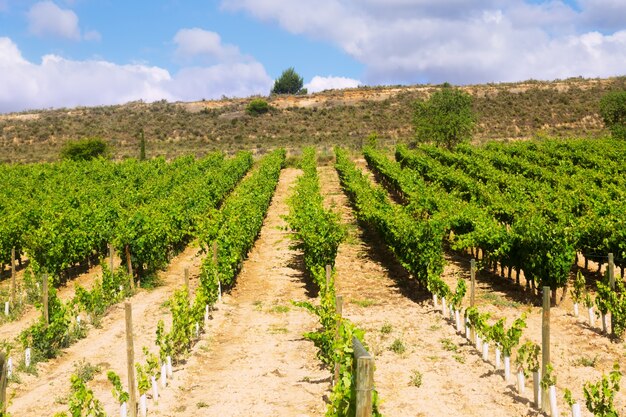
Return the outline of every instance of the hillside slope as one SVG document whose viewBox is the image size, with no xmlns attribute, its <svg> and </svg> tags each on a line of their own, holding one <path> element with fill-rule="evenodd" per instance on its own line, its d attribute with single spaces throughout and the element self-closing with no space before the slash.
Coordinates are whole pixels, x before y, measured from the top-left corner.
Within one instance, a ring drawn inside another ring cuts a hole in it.
<svg viewBox="0 0 626 417">
<path fill-rule="evenodd" d="M 246 115 L 245 106 L 250 99 L 228 99 L 187 103 L 168 103 L 163 101 L 150 104 L 135 102 L 123 105 L 27 112 L 0 116 L 0 162 L 27 162 L 55 160 L 65 140 L 86 137 L 100 137 L 112 144 L 115 157 L 138 156 L 138 132 L 143 128 L 148 142 L 148 156 L 162 155 L 169 158 L 188 153 L 202 154 L 215 149 L 233 151 L 243 148 L 263 151 L 278 146 L 297 148 L 306 143 L 326 147 L 339 143 L 350 146 L 359 146 L 368 135 L 375 131 L 384 141 L 410 140 L 413 104 L 416 99 L 425 98 L 438 86 L 419 86 L 363 88 L 331 91 L 303 96 L 273 97 L 268 100 L 275 110 L 260 117 Z M 525 138 L 537 135 L 566 136 L 599 136 L 607 133 L 597 113 L 599 99 L 608 91 L 626 89 L 626 76 L 608 79 L 572 79 L 549 82 L 530 81 L 515 83 L 477 85 L 462 87 L 473 96 L 478 123 L 475 135 L 476 140 Z"/>
</svg>

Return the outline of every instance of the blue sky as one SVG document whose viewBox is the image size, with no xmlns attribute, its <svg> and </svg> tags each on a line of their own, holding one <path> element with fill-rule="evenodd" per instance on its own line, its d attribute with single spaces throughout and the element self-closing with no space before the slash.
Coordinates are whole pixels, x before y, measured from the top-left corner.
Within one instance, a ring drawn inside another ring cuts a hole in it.
<svg viewBox="0 0 626 417">
<path fill-rule="evenodd" d="M 123 103 L 132 100 L 194 100 L 232 96 L 267 95 L 275 78 L 286 68 L 292 66 L 302 75 L 310 91 L 366 85 L 432 83 L 447 81 L 457 84 L 564 78 L 573 76 L 602 77 L 626 74 L 626 1 L 620 0 L 259 0 L 165 1 L 59 0 L 0 0 L 0 113 L 27 109 Z"/>
</svg>

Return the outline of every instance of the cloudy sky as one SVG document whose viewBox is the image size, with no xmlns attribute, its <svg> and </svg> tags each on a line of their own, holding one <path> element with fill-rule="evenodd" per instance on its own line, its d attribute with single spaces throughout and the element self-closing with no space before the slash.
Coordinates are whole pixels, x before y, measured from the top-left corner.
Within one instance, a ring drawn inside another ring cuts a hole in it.
<svg viewBox="0 0 626 417">
<path fill-rule="evenodd" d="M 268 94 L 274 79 L 291 65 L 303 76 L 309 91 L 367 85 L 451 82 L 455 84 L 565 78 L 574 76 L 603 77 L 626 74 L 626 0 L 194 0 L 56 0 L 50 1 L 0 0 L 0 113 L 27 109 L 123 103 L 134 100 L 193 100 Z"/>
</svg>

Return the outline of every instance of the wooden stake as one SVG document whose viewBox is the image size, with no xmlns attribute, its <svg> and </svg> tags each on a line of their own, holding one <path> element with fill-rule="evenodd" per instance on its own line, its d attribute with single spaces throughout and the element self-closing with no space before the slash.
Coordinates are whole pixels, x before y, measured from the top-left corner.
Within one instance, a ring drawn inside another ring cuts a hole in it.
<svg viewBox="0 0 626 417">
<path fill-rule="evenodd" d="M 356 362 L 356 404 L 355 417 L 371 417 L 372 413 L 372 398 L 373 382 L 374 362 L 373 358 L 363 347 L 356 337 L 353 337 L 353 344 L 354 358 Z"/>
<path fill-rule="evenodd" d="M 217 241 L 214 241 L 213 244 L 213 261 L 217 266 L 218 260 L 218 248 Z"/>
<path fill-rule="evenodd" d="M 5 353 L 0 353 L 0 406 L 1 416 L 5 416 L 7 407 L 7 397 L 6 393 L 7 385 L 7 361 Z"/>
<path fill-rule="evenodd" d="M 470 307 L 474 307 L 475 303 L 475 273 L 476 263 L 475 259 L 471 259 L 470 264 Z M 473 341 L 475 340 L 475 331 L 474 326 L 470 326 L 470 340 Z"/>
<path fill-rule="evenodd" d="M 131 290 L 135 290 L 135 285 L 133 275 L 133 271 L 132 267 L 130 249 L 128 244 L 125 248 L 126 252 L 126 256 L 128 271 L 128 273 L 130 277 L 130 286 Z"/>
<path fill-rule="evenodd" d="M 542 326 L 542 375 L 546 375 L 547 370 L 547 366 L 550 362 L 550 306 L 551 308 L 550 300 L 551 288 L 546 286 L 547 287 L 543 287 L 543 303 Z M 543 411 L 549 411 L 550 407 L 549 394 L 548 390 L 542 389 L 542 407 Z"/>
<path fill-rule="evenodd" d="M 126 341 L 127 347 L 127 360 L 128 382 L 129 402 L 128 406 L 130 417 L 137 417 L 137 399 L 136 401 L 134 358 L 133 329 L 132 320 L 132 305 L 128 300 L 125 304 Z"/>
<path fill-rule="evenodd" d="M 11 253 L 11 301 L 13 305 L 15 305 L 16 299 L 16 281 L 15 260 L 16 262 L 15 248 L 12 248 Z"/>
<path fill-rule="evenodd" d="M 42 288 L 43 288 L 42 293 L 43 313 L 45 324 L 48 325 L 49 323 L 49 316 L 48 295 L 48 275 L 44 273 L 43 277 Z"/>
<path fill-rule="evenodd" d="M 339 317 L 337 322 L 335 334 L 335 339 L 339 338 L 339 332 L 341 324 L 342 318 L 342 314 L 343 296 L 336 296 L 335 300 L 336 306 L 336 313 Z M 338 362 L 335 362 L 334 367 L 334 371 L 333 386 L 335 385 L 339 377 L 340 365 Z"/>
<path fill-rule="evenodd" d="M 114 250 L 113 245 L 109 243 L 108 245 L 109 253 L 109 267 L 112 274 L 114 270 Z"/>
<path fill-rule="evenodd" d="M 615 291 L 615 275 L 614 254 L 609 252 L 608 257 L 608 264 L 609 284 L 612 291 Z M 611 315 L 611 335 L 615 337 L 615 321 L 612 314 Z"/>
<path fill-rule="evenodd" d="M 185 285 L 187 289 L 188 300 L 191 301 L 191 292 L 189 280 L 189 270 L 190 269 L 186 268 L 184 270 L 184 279 Z"/>
<path fill-rule="evenodd" d="M 326 265 L 325 268 L 326 284 L 326 288 L 328 289 L 330 285 L 330 281 L 332 276 L 332 269 L 330 265 Z"/>
</svg>

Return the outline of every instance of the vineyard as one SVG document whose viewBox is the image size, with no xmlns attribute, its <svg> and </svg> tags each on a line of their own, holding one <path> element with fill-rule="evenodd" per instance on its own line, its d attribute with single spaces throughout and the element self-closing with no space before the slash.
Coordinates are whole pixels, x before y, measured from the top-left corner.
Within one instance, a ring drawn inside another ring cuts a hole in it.
<svg viewBox="0 0 626 417">
<path fill-rule="evenodd" d="M 478 416 L 528 415 L 626 416 L 626 397 L 619 387 L 626 354 L 626 291 L 623 280 L 626 261 L 626 150 L 620 142 L 605 139 L 492 143 L 482 146 L 461 145 L 453 150 L 424 145 L 389 149 L 367 146 L 357 153 L 336 147 L 333 165 L 319 165 L 315 148 L 303 148 L 290 167 L 282 148 L 255 159 L 249 151 L 227 157 L 219 152 L 196 158 L 75 162 L 0 166 L 0 267 L 0 300 L 5 309 L 0 320 L 0 347 L 7 390 L 0 400 L 12 416 L 277 415 L 358 416 L 365 401 L 371 415 Z M 361 355 L 373 356 L 373 385 L 363 382 Z M 546 341 L 546 314 L 550 336 Z"/>
</svg>

